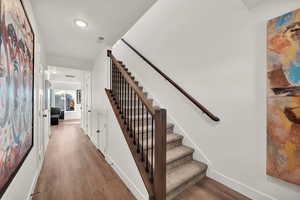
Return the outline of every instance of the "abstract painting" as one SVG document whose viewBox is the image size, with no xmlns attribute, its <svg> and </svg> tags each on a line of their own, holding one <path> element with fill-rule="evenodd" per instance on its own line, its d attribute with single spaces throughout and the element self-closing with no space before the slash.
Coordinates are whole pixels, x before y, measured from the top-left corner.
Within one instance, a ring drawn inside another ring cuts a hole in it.
<svg viewBox="0 0 300 200">
<path fill-rule="evenodd" d="M 267 70 L 268 80 L 267 93 L 268 97 L 267 104 L 267 174 L 271 176 L 275 177 L 294 184 L 300 185 L 300 9 L 299 9 L 268 21 L 267 29 Z"/>
<path fill-rule="evenodd" d="M 33 96 L 34 52 L 34 34 L 21 0 L 0 0 L 0 88 L 0 199 L 26 158 L 33 146 Z"/>
</svg>

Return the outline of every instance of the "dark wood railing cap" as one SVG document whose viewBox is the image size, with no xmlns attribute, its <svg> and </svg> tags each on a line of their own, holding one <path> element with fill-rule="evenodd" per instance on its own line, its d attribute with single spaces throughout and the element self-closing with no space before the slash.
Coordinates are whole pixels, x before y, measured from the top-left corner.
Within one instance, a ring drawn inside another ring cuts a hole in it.
<svg viewBox="0 0 300 200">
<path fill-rule="evenodd" d="M 109 58 L 111 54 L 112 56 L 112 51 L 111 50 L 107 50 L 107 55 Z"/>
<path fill-rule="evenodd" d="M 111 50 L 108 50 L 107 52 L 107 56 L 110 57 L 114 65 L 126 80 L 126 81 L 135 92 L 139 98 L 143 103 L 147 109 L 149 113 L 153 116 L 155 115 L 155 109 L 150 103 L 144 93 L 145 92 L 142 92 L 137 84 L 130 76 L 126 71 L 120 61 L 117 60 L 112 53 Z"/>
</svg>

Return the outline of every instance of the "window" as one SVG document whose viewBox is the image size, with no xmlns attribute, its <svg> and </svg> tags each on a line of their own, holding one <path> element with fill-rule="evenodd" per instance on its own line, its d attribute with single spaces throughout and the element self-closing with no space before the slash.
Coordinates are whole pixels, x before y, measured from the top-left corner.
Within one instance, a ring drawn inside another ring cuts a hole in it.
<svg viewBox="0 0 300 200">
<path fill-rule="evenodd" d="M 57 107 L 61 109 L 61 110 L 65 110 L 65 94 L 63 90 L 56 90 L 54 91 L 55 99 L 55 107 Z"/>
<path fill-rule="evenodd" d="M 55 89 L 54 92 L 54 98 L 55 104 L 54 106 L 59 108 L 63 111 L 76 111 L 76 105 L 78 104 L 76 100 L 76 91 L 74 90 L 63 90 Z"/>
</svg>

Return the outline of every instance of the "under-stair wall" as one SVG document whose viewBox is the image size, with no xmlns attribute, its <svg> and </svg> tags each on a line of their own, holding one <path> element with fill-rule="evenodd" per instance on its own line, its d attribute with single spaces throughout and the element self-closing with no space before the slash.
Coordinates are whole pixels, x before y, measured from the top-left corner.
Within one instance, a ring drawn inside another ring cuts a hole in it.
<svg viewBox="0 0 300 200">
<path fill-rule="evenodd" d="M 196 154 L 196 159 L 202 159 L 204 154 L 210 162 L 208 176 L 209 176 L 254 199 L 261 200 L 278 199 L 286 199 L 295 200 L 300 198 L 300 187 L 266 176 L 266 103 L 265 91 L 266 83 L 266 26 L 267 20 L 299 7 L 300 3 L 295 1 L 275 2 L 268 4 L 262 5 L 253 10 L 248 10 L 241 1 L 234 0 L 224 1 L 210 0 L 185 2 L 178 0 L 163 0 L 156 3 L 137 23 L 124 37 L 130 43 L 164 72 L 211 111 L 218 114 L 221 119 L 220 123 L 213 123 L 208 119 L 183 96 L 158 74 L 149 67 L 120 40 L 113 48 L 113 52 L 117 58 L 123 61 L 147 89 L 148 92 L 166 108 L 168 112 L 176 121 L 176 125 L 197 145 L 199 150 Z"/>
<path fill-rule="evenodd" d="M 106 115 L 100 115 L 100 121 L 107 121 L 107 126 L 104 131 L 99 134 L 105 134 L 105 151 L 102 151 L 107 161 L 113 168 L 118 174 L 123 181 L 133 194 L 138 200 L 148 200 L 148 193 L 145 187 L 141 177 L 125 139 L 108 99 L 105 93 L 105 88 L 109 88 L 109 59 L 107 56 L 106 49 L 99 53 L 98 59 L 96 61 L 92 70 L 92 118 L 96 117 L 96 112 L 106 112 Z M 92 126 L 93 131 L 97 131 L 97 121 L 93 120 Z M 102 118 L 107 116 L 107 119 Z"/>
</svg>

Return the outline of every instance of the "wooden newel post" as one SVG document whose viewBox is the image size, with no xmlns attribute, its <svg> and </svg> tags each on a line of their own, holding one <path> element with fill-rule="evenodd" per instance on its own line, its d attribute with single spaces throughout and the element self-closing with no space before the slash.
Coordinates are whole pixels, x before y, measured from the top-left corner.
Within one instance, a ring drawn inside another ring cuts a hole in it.
<svg viewBox="0 0 300 200">
<path fill-rule="evenodd" d="M 154 194 L 155 200 L 165 200 L 166 198 L 166 127 L 167 129 L 166 110 L 164 109 L 156 109 L 154 119 L 155 117 L 155 158 L 154 179 Z"/>
<path fill-rule="evenodd" d="M 107 50 L 107 56 L 110 57 L 111 57 L 112 51 L 111 50 Z"/>
<path fill-rule="evenodd" d="M 112 95 L 113 93 L 113 87 L 112 89 L 113 81 L 113 68 L 112 70 L 113 66 L 111 56 L 112 55 L 112 51 L 111 50 L 107 50 L 107 57 L 109 57 L 110 63 L 110 68 L 109 66 L 110 70 L 110 79 L 109 77 L 110 81 L 110 91 Z"/>
</svg>

